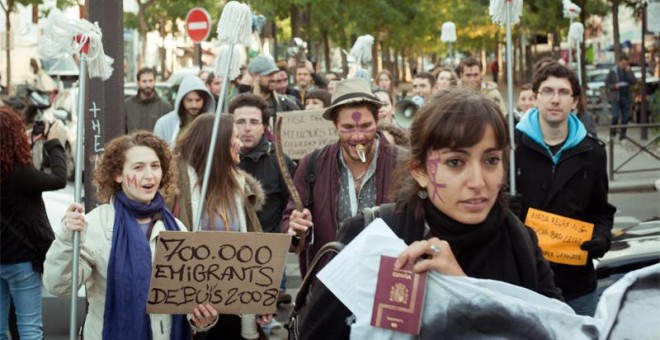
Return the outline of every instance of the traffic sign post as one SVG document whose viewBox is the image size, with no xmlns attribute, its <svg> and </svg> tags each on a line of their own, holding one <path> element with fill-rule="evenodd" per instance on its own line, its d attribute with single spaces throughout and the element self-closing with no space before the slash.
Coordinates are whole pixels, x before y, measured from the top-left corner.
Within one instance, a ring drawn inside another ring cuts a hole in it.
<svg viewBox="0 0 660 340">
<path fill-rule="evenodd" d="M 186 33 L 195 44 L 196 59 L 201 70 L 202 67 L 201 56 L 201 42 L 207 39 L 210 34 L 212 24 L 211 23 L 211 16 L 204 8 L 196 7 L 190 10 L 186 16 L 185 25 Z"/>
</svg>

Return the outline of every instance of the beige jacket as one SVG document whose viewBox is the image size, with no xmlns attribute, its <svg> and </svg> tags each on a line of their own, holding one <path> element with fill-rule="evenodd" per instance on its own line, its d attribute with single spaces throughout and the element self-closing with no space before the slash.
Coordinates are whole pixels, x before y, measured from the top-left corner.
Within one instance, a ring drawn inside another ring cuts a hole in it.
<svg viewBox="0 0 660 340">
<path fill-rule="evenodd" d="M 506 116 L 508 112 L 502 96 L 498 89 L 498 87 L 496 83 L 488 81 L 482 81 L 481 94 L 487 98 L 495 102 L 500 108 L 503 116 Z"/>
<path fill-rule="evenodd" d="M 112 241 L 115 212 L 113 204 L 102 204 L 85 215 L 86 227 L 80 235 L 79 287 L 85 284 L 89 309 L 86 317 L 83 337 L 87 340 L 102 339 L 108 266 Z M 72 253 L 73 232 L 63 226 L 47 253 L 44 268 L 44 285 L 51 294 L 58 296 L 70 296 L 71 289 Z M 150 314 L 153 340 L 170 340 L 171 314 Z M 155 253 L 156 241 L 159 232 L 166 230 L 162 221 L 157 221 L 154 226 L 149 243 L 151 248 L 152 260 Z M 214 325 L 202 329 L 196 328 L 191 324 L 193 331 L 203 331 Z M 181 231 L 187 231 L 186 227 L 177 220 Z"/>
</svg>

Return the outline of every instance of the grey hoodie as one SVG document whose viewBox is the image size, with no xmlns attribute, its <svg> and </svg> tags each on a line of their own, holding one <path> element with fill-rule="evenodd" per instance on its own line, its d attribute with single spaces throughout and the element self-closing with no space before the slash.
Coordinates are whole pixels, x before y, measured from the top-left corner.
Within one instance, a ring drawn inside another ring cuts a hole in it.
<svg viewBox="0 0 660 340">
<path fill-rule="evenodd" d="M 202 91 L 205 98 L 205 105 L 201 113 L 213 112 L 215 107 L 215 100 L 204 84 L 201 79 L 193 75 L 189 75 L 183 79 L 179 88 L 175 102 L 174 110 L 166 114 L 157 120 L 154 129 L 154 134 L 169 143 L 170 147 L 174 148 L 175 142 L 180 130 L 180 119 L 178 113 L 179 109 L 182 104 L 183 98 L 189 93 L 196 90 Z"/>
</svg>

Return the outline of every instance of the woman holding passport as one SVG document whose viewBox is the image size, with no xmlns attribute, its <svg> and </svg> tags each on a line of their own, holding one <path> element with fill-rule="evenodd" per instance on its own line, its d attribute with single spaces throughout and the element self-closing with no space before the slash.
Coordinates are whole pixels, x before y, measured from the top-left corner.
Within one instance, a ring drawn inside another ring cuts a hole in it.
<svg viewBox="0 0 660 340">
<path fill-rule="evenodd" d="M 441 91 L 419 110 L 410 129 L 411 151 L 407 169 L 401 173 L 396 203 L 380 207 L 380 215 L 393 231 L 409 245 L 398 257 L 394 268 L 399 268 L 408 262 L 414 263 L 415 272 L 434 271 L 447 275 L 497 280 L 526 288 L 546 296 L 561 300 L 560 292 L 554 285 L 552 271 L 543 257 L 534 232 L 525 226 L 508 208 L 506 193 L 502 190 L 506 180 L 509 150 L 508 134 L 503 116 L 495 103 L 479 95 L 463 89 L 452 88 Z M 301 333 L 302 339 L 347 339 L 351 335 L 347 319 L 352 314 L 320 281 L 313 290 L 305 319 L 302 323 Z M 339 234 L 339 242 L 348 243 L 365 227 L 364 217 L 359 215 L 344 222 Z"/>
<path fill-rule="evenodd" d="M 105 150 L 94 170 L 93 177 L 98 199 L 102 204 L 85 215 L 82 205 L 75 203 L 70 205 L 62 221 L 63 225 L 46 256 L 44 278 L 45 287 L 54 295 L 63 296 L 71 293 L 73 233 L 80 232 L 80 259 L 78 287 L 85 284 L 89 306 L 84 326 L 84 339 L 191 339 L 192 330 L 203 331 L 217 323 L 218 315 L 212 305 L 199 305 L 188 315 L 147 314 L 146 310 L 150 280 L 152 260 L 159 232 L 185 230 L 184 226 L 174 218 L 165 204 L 161 192 L 167 195 L 175 189 L 174 171 L 171 152 L 167 143 L 149 132 L 139 131 L 129 135 L 116 137 L 105 145 Z"/>
</svg>

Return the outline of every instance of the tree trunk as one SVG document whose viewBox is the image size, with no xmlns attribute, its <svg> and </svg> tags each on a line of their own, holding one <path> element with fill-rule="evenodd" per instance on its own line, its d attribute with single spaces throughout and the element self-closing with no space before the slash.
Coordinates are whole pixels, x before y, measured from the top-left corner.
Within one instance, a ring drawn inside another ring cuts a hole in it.
<svg viewBox="0 0 660 340">
<path fill-rule="evenodd" d="M 297 37 L 301 37 L 301 30 L 300 15 L 300 11 L 298 7 L 292 4 L 290 8 L 291 26 L 292 38 Z"/>
<path fill-rule="evenodd" d="M 347 49 L 348 42 L 347 39 L 346 34 L 343 28 L 340 28 L 340 47 L 342 50 L 341 54 L 342 74 L 342 78 L 344 78 L 348 75 L 348 71 L 349 71 L 347 58 L 345 53 L 343 53 L 343 49 Z"/>
<path fill-rule="evenodd" d="M 612 11 L 613 33 L 613 40 L 614 38 L 613 46 L 615 57 L 615 62 L 619 61 L 621 55 L 620 40 L 620 35 L 618 15 L 619 0 L 612 0 Z"/>
<path fill-rule="evenodd" d="M 324 58 L 326 69 L 325 68 L 326 73 L 331 71 L 332 69 L 330 54 L 330 44 L 329 35 L 327 30 L 322 30 L 321 33 L 324 49 Z"/>
<path fill-rule="evenodd" d="M 140 52 L 138 56 L 137 69 L 144 67 L 146 58 L 146 50 L 147 40 L 148 24 L 146 20 L 146 5 L 142 4 L 138 2 L 139 6 L 138 11 L 139 35 L 140 39 Z"/>
</svg>

